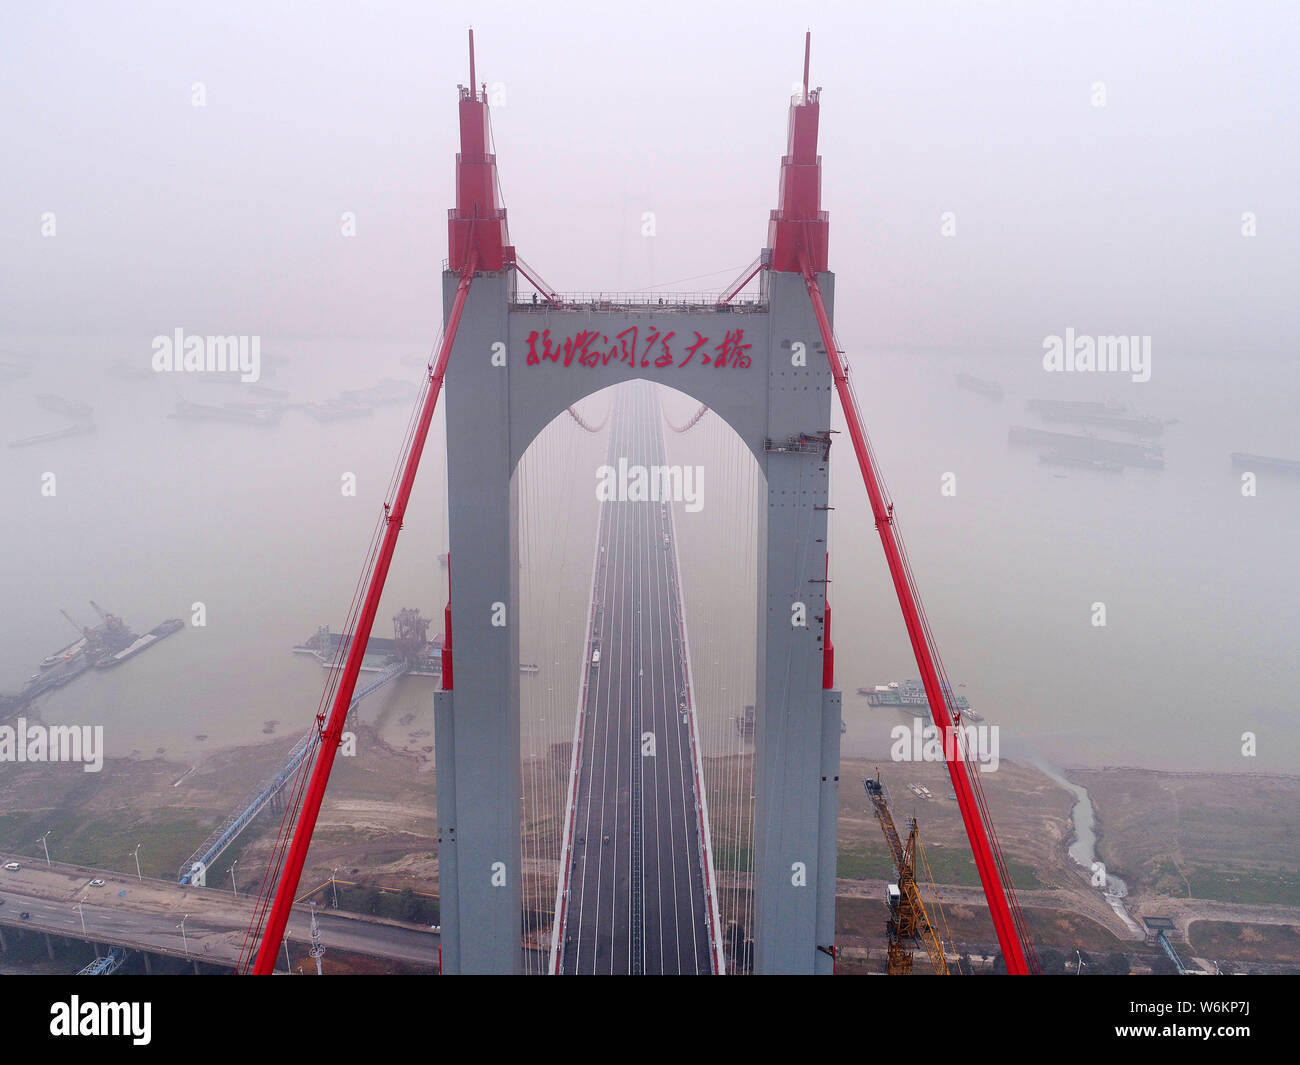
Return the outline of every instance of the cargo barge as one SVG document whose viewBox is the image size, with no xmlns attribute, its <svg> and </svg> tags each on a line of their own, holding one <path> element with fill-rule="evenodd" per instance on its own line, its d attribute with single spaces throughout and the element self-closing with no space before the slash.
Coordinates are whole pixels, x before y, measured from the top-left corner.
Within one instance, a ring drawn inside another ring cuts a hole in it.
<svg viewBox="0 0 1300 1065">
<path fill-rule="evenodd" d="M 41 393 L 36 396 L 36 401 L 43 409 L 77 421 L 87 421 L 93 416 L 93 408 L 88 404 L 82 401 L 69 400 L 51 393 Z"/>
<path fill-rule="evenodd" d="M 48 656 L 41 662 L 40 667 L 43 671 L 68 661 L 83 650 L 87 645 L 87 638 L 83 637 Z"/>
<path fill-rule="evenodd" d="M 430 620 L 422 616 L 417 609 L 402 609 L 393 619 L 395 637 L 387 638 L 372 635 L 367 642 L 360 670 L 364 672 L 383 672 L 399 661 L 407 662 L 407 673 L 411 675 L 441 677 L 441 655 L 444 639 L 443 634 L 437 633 L 430 639 L 427 634 Z M 352 635 L 332 633 L 328 626 L 321 626 L 313 636 L 292 649 L 294 653 L 313 655 L 324 668 L 341 668 L 351 644 Z"/>
<path fill-rule="evenodd" d="M 408 381 L 397 380 L 392 378 L 385 378 L 369 388 L 354 390 L 348 390 L 341 393 L 339 399 L 344 402 L 356 404 L 377 406 L 391 404 L 410 404 L 420 395 L 420 388 Z"/>
<path fill-rule="evenodd" d="M 351 634 L 334 634 L 326 627 L 321 627 L 315 636 L 292 648 L 294 653 L 312 655 L 327 669 L 344 662 L 351 642 Z M 399 655 L 398 641 L 390 638 L 370 636 L 360 668 L 361 672 L 381 672 L 388 668 Z M 442 634 L 437 634 L 426 646 L 410 655 L 413 665 L 408 671 L 413 676 L 441 676 Z"/>
<path fill-rule="evenodd" d="M 139 637 L 121 651 L 103 658 L 95 663 L 97 669 L 114 668 L 150 647 L 158 641 L 184 628 L 184 621 L 173 618 L 164 621 L 144 635 Z"/>
<path fill-rule="evenodd" d="M 915 716 L 930 719 L 930 706 L 921 679 L 909 679 L 902 682 L 891 682 L 886 685 L 877 685 L 872 688 L 861 687 L 857 690 L 859 695 L 866 697 L 869 705 L 900 708 Z M 950 709 L 959 712 L 963 720 L 979 723 L 985 719 L 974 710 L 965 696 L 952 694 L 950 685 L 945 684 L 944 689 Z"/>
<path fill-rule="evenodd" d="M 95 432 L 96 428 L 92 422 L 84 421 L 78 421 L 64 428 L 13 440 L 9 442 L 9 447 L 14 448 L 37 445 L 42 443 Z"/>
<path fill-rule="evenodd" d="M 318 403 L 310 403 L 304 404 L 302 409 L 318 421 L 325 422 L 362 417 L 373 416 L 374 412 L 373 407 L 357 402 L 338 399 L 333 399 Z"/>
<path fill-rule="evenodd" d="M 1065 414 L 1044 414 L 1039 415 L 1047 422 L 1066 422 L 1123 432 L 1143 437 L 1150 437 L 1163 435 L 1165 423 L 1161 420 L 1144 416 Z"/>
<path fill-rule="evenodd" d="M 1045 464 L 1090 469 L 1105 472 L 1123 472 L 1124 466 L 1120 463 L 1097 458 L 1074 455 L 1057 451 L 1040 454 L 1040 462 Z"/>
<path fill-rule="evenodd" d="M 243 380 L 240 376 L 219 373 L 211 374 L 200 373 L 193 376 L 196 381 L 204 384 L 238 388 L 245 394 L 267 400 L 287 400 L 291 394 L 286 390 L 269 387 Z"/>
<path fill-rule="evenodd" d="M 372 636 L 369 640 L 360 668 L 361 672 L 377 673 L 385 671 L 400 659 L 409 659 L 411 664 L 407 675 L 441 677 L 441 653 L 444 641 L 442 634 L 436 634 L 424 647 L 410 654 L 403 649 L 404 645 L 396 639 Z M 313 656 L 327 669 L 345 661 L 351 637 L 330 632 L 328 627 L 322 627 L 315 636 L 292 648 L 293 653 Z M 542 668 L 536 663 L 519 663 L 519 672 L 525 674 L 539 674 Z"/>
<path fill-rule="evenodd" d="M 1078 459 L 1089 459 L 1138 467 L 1164 468 L 1163 446 L 1139 442 L 1114 441 L 1090 435 L 1083 436 L 1020 426 L 1012 426 L 1009 433 L 1010 444 L 1043 447 L 1054 453 Z"/>
<path fill-rule="evenodd" d="M 1300 461 L 1288 459 L 1264 456 L 1248 453 L 1231 453 L 1230 457 L 1232 465 L 1239 468 L 1254 470 L 1258 469 L 1300 476 Z"/>
<path fill-rule="evenodd" d="M 955 378 L 959 387 L 969 391 L 973 391 L 991 398 L 1000 399 L 1004 398 L 1004 391 L 1001 385 L 994 381 L 984 379 L 965 373 L 958 373 Z"/>
<path fill-rule="evenodd" d="M 32 676 L 18 695 L 0 696 L 0 708 L 8 711 L 21 710 L 39 695 L 63 686 L 91 668 L 95 662 L 83 654 L 79 654 L 68 661 L 57 665 Z"/>
<path fill-rule="evenodd" d="M 1029 412 L 1060 418 L 1075 416 L 1112 416 L 1124 414 L 1128 405 L 1114 400 L 1093 401 L 1036 399 L 1026 399 L 1025 408 Z"/>
<path fill-rule="evenodd" d="M 227 403 L 217 406 L 202 404 L 181 400 L 177 402 L 176 410 L 170 417 L 183 420 L 210 420 L 229 421 L 266 426 L 278 423 L 281 417 L 281 411 L 277 408 L 269 406 L 253 406 L 237 403 Z"/>
<path fill-rule="evenodd" d="M 118 360 L 105 368 L 105 374 L 122 380 L 135 381 L 147 379 L 155 376 L 155 372 L 150 368 L 133 364 L 124 360 Z"/>
<path fill-rule="evenodd" d="M 93 627 L 82 626 L 65 612 L 61 611 L 72 626 L 82 633 L 81 637 L 43 659 L 37 673 L 33 674 L 20 692 L 10 695 L 0 695 L 0 710 L 9 713 L 22 710 L 41 694 L 65 685 L 91 668 L 111 668 L 138 654 L 184 626 L 180 619 L 168 619 L 143 636 L 139 636 L 126 626 L 122 618 L 107 612 L 91 601 L 92 605 L 101 618 L 101 624 Z"/>
</svg>

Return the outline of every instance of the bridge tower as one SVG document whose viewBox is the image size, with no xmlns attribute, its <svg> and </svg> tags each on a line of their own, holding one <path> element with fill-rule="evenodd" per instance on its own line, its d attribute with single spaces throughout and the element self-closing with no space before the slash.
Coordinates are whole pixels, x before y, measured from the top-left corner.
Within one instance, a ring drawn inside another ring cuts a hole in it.
<svg viewBox="0 0 1300 1065">
<path fill-rule="evenodd" d="M 444 307 L 452 308 L 468 268 L 472 274 L 445 377 L 450 518 L 450 613 L 455 625 L 454 686 L 436 695 L 435 719 L 443 971 L 499 974 L 522 970 L 517 525 L 511 474 L 533 438 L 557 415 L 589 394 L 639 377 L 687 392 L 724 419 L 748 446 L 765 478 L 758 544 L 755 881 L 755 970 L 764 973 L 829 973 L 832 968 L 841 711 L 830 667 L 827 597 L 828 433 L 834 383 L 801 264 L 810 263 L 829 312 L 835 280 L 827 268 L 828 217 L 820 208 L 819 92 L 809 90 L 806 45 L 803 87 L 790 102 L 788 139 L 767 244 L 752 270 L 730 293 L 759 273 L 760 299 L 702 303 L 566 302 L 536 280 L 509 243 L 490 142 L 487 91 L 475 87 L 472 32 L 470 85 L 459 88 L 461 150 L 457 157 L 456 205 L 449 212 L 449 262 L 443 277 Z M 518 299 L 517 279 L 521 272 L 544 296 Z"/>
</svg>

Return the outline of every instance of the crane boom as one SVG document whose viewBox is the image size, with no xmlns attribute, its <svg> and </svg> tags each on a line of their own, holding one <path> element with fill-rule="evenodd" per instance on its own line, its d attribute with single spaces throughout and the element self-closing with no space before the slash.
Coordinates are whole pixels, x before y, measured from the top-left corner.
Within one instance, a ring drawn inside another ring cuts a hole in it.
<svg viewBox="0 0 1300 1065">
<path fill-rule="evenodd" d="M 317 718 L 320 740 L 315 762 L 295 824 L 289 849 L 269 910 L 252 968 L 254 975 L 272 974 L 333 764 L 341 742 L 345 722 L 424 447 L 445 376 L 448 358 L 456 337 L 477 264 L 477 249 L 471 249 L 461 276 L 435 365 L 430 367 L 430 384 L 427 390 L 391 507 L 386 503 L 386 526 L 379 552 L 368 575 L 365 597 L 328 718 Z"/>
</svg>

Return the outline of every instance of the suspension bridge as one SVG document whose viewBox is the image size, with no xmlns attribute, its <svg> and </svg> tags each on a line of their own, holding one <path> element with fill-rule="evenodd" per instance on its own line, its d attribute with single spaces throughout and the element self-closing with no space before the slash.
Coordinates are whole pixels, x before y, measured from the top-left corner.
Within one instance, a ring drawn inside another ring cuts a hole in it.
<svg viewBox="0 0 1300 1065">
<path fill-rule="evenodd" d="M 469 83 L 458 88 L 460 147 L 443 282 L 445 317 L 362 567 L 345 630 L 355 634 L 341 669 L 331 671 L 299 763 L 283 785 L 285 812 L 240 960 L 243 971 L 269 974 L 275 965 L 437 405 L 445 387 L 450 546 L 441 689 L 435 696 L 435 761 L 442 966 L 450 974 L 544 971 L 831 973 L 834 966 L 841 701 L 834 684 L 827 530 L 832 403 L 838 402 L 936 726 L 944 737 L 961 723 L 902 541 L 900 526 L 859 413 L 848 360 L 832 329 L 835 278 L 829 269 L 829 215 L 821 209 L 820 88 L 809 87 L 810 41 L 805 41 L 802 85 L 792 95 L 778 194 L 761 253 L 721 295 L 560 293 L 522 260 L 510 242 L 484 86 L 476 78 L 473 32 L 469 34 Z M 944 743 L 950 777 L 1008 972 L 1033 973 L 1038 967 L 978 778 L 956 744 Z M 704 547 L 679 545 L 677 504 L 648 489 L 673 483 L 669 453 L 684 455 L 704 437 L 719 458 Z M 719 582 L 731 566 L 745 567 L 718 622 L 753 634 L 742 652 L 711 650 L 695 677 L 687 616 L 699 617 L 688 581 Z M 640 490 L 594 500 L 583 487 L 558 503 L 542 481 L 581 470 L 595 453 L 616 470 L 647 469 Z M 526 621 L 539 604 L 581 597 L 582 630 Z M 752 741 L 733 723 L 742 704 L 754 707 Z M 581 564 L 547 562 L 547 552 L 579 552 L 592 552 Z M 521 648 L 540 673 L 520 677 Z M 666 410 L 680 394 L 691 398 L 684 410 Z M 596 533 L 583 541 L 584 515 Z"/>
</svg>

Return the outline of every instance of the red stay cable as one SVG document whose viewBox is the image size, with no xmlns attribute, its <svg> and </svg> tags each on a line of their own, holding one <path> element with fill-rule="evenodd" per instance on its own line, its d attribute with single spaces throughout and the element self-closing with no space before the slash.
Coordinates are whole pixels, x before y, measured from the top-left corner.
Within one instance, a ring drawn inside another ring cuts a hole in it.
<svg viewBox="0 0 1300 1065">
<path fill-rule="evenodd" d="M 471 247 L 461 277 L 438 356 L 403 471 L 397 494 L 391 505 L 387 504 L 386 531 L 368 584 L 366 596 L 327 722 L 322 732 L 320 746 L 296 825 L 292 842 L 276 890 L 275 897 L 253 967 L 253 974 L 264 975 L 273 971 L 329 777 L 340 744 L 347 713 L 351 701 L 425 443 L 442 386 L 449 354 L 455 339 L 477 261 L 477 251 Z"/>
<path fill-rule="evenodd" d="M 838 350 L 816 277 L 801 249 L 799 260 L 872 510 L 932 714 L 941 738 L 952 734 L 953 723 L 940 674 L 941 668 L 894 525 L 891 505 L 886 504 L 854 396 Z M 1022 927 L 1013 915 L 1009 882 L 1004 883 L 996 842 L 991 843 L 992 826 L 987 819 L 981 796 L 971 782 L 969 763 L 947 742 L 943 743 L 947 765 L 995 929 L 1010 974 L 1025 974 L 1030 972 Z"/>
</svg>

